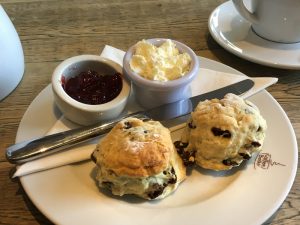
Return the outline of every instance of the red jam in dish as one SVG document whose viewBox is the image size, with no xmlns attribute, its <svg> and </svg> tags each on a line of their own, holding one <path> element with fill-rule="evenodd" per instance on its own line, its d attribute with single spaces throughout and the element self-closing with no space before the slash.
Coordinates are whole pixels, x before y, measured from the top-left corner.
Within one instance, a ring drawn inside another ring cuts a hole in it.
<svg viewBox="0 0 300 225">
<path fill-rule="evenodd" d="M 97 72 L 90 70 L 82 72 L 77 76 L 69 78 L 71 79 L 66 79 L 63 75 L 61 80 L 63 88 L 69 96 L 78 101 L 82 103 L 94 105 L 107 103 L 117 97 L 121 91 L 122 87 L 122 80 L 120 72 L 113 75 L 99 75 Z"/>
</svg>

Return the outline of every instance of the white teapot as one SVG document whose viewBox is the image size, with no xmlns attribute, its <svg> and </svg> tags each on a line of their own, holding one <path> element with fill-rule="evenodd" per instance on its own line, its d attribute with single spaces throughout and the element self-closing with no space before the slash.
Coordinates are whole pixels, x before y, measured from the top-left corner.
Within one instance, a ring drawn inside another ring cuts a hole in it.
<svg viewBox="0 0 300 225">
<path fill-rule="evenodd" d="M 8 95 L 14 90 L 21 80 L 23 76 L 24 72 L 24 56 L 22 46 L 18 35 L 11 21 L 1 5 L 0 6 L 0 101 Z"/>
</svg>

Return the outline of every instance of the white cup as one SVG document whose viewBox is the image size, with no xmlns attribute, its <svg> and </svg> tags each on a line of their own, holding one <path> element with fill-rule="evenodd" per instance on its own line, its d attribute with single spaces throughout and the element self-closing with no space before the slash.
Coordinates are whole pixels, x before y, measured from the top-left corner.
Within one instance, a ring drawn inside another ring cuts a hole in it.
<svg viewBox="0 0 300 225">
<path fill-rule="evenodd" d="M 249 0 L 250 5 L 252 9 L 251 13 L 242 0 L 232 0 L 233 3 L 239 14 L 247 20 L 252 24 L 252 28 L 256 34 L 262 37 L 271 41 L 279 42 L 284 43 L 294 43 L 300 41 L 300 0 Z"/>
</svg>

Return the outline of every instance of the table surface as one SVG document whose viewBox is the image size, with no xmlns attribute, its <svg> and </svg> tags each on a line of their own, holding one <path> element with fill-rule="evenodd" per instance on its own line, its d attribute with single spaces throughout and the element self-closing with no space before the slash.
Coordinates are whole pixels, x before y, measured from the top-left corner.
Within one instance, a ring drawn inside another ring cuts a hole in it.
<svg viewBox="0 0 300 225">
<path fill-rule="evenodd" d="M 0 102 L 0 206 L 0 224 L 52 224 L 34 205 L 24 191 L 18 179 L 11 179 L 11 175 L 14 170 L 14 165 L 9 164 L 5 158 L 5 151 L 8 146 L 14 143 L 19 123 L 27 108 L 38 93 L 50 83 L 51 74 L 55 67 L 63 60 L 71 56 L 82 54 L 99 54 L 104 45 L 108 44 L 124 50 L 139 40 L 154 37 L 164 37 L 179 40 L 190 46 L 198 55 L 224 63 L 252 77 L 261 76 L 275 76 L 279 78 L 278 83 L 267 89 L 280 104 L 286 112 L 295 130 L 298 143 L 300 136 L 300 71 L 277 69 L 255 64 L 239 58 L 226 51 L 215 42 L 208 31 L 208 18 L 213 9 L 225 1 L 219 0 L 162 0 L 158 1 L 150 0 L 124 0 L 89 0 L 85 1 L 77 0 L 54 1 L 38 0 L 5 0 L 0 2 L 13 22 L 20 37 L 25 55 L 26 69 L 22 81 L 12 94 Z M 300 180 L 298 171 L 296 179 L 288 196 L 277 212 L 268 220 L 265 224 L 300 224 Z"/>
</svg>

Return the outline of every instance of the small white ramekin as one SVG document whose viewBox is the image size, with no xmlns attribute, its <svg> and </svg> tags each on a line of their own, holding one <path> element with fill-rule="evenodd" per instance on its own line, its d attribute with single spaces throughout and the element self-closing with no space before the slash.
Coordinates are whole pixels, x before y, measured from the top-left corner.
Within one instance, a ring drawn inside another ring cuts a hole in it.
<svg viewBox="0 0 300 225">
<path fill-rule="evenodd" d="M 186 45 L 178 41 L 172 40 L 175 44 L 177 49 L 182 53 L 186 52 L 191 58 L 191 64 L 189 72 L 180 78 L 175 80 L 167 81 L 155 81 L 144 78 L 132 70 L 130 66 L 130 61 L 135 52 L 135 45 L 129 48 L 124 57 L 123 62 L 123 74 L 132 82 L 133 92 L 139 104 L 146 108 L 150 108 L 161 105 L 169 103 L 174 102 L 191 97 L 190 84 L 194 78 L 198 75 L 199 67 L 199 60 L 193 50 Z M 146 41 L 156 46 L 162 45 L 167 39 L 161 38 L 147 39 Z"/>
<path fill-rule="evenodd" d="M 65 60 L 57 66 L 52 75 L 52 86 L 55 102 L 58 107 L 64 115 L 65 117 L 74 122 L 83 125 L 89 125 L 100 122 L 114 119 L 114 118 L 118 117 L 123 110 L 127 102 L 130 92 L 130 86 L 127 80 L 122 76 L 122 89 L 119 95 L 112 100 L 104 104 L 92 105 L 79 102 L 68 95 L 65 91 L 62 85 L 62 75 L 67 79 L 76 76 L 85 71 L 92 70 L 96 71 L 100 75 L 112 75 L 117 72 L 122 74 L 122 68 L 120 65 L 108 59 L 95 55 L 82 55 L 78 56 L 72 57 Z"/>
</svg>

